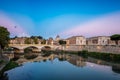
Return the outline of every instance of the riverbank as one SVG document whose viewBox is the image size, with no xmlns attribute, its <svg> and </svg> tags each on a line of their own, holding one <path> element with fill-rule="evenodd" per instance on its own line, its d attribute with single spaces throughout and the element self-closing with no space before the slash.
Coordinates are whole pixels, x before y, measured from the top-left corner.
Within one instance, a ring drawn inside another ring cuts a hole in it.
<svg viewBox="0 0 120 80">
<path fill-rule="evenodd" d="M 120 46 L 116 45 L 69 45 L 65 46 L 61 46 L 61 50 L 70 51 L 81 51 L 86 50 L 90 52 L 94 52 L 107 53 L 120 54 Z"/>
<path fill-rule="evenodd" d="M 1 56 L 0 54 L 0 72 L 9 61 L 9 59 L 5 56 Z"/>
<path fill-rule="evenodd" d="M 7 80 L 7 74 L 5 74 L 5 71 L 7 71 L 14 68 L 19 66 L 18 63 L 17 63 L 13 61 L 10 61 L 5 65 L 4 66 L 0 72 L 0 79 L 5 80 Z"/>
<path fill-rule="evenodd" d="M 62 50 L 59 50 L 55 51 L 43 51 L 44 53 L 48 53 L 48 54 L 52 53 L 59 54 L 60 53 L 61 55 L 61 53 L 65 54 L 63 53 L 68 54 L 73 54 L 81 56 L 87 58 L 88 57 L 92 57 L 97 59 L 101 59 L 109 62 L 120 63 L 120 54 L 107 53 L 101 52 L 90 52 L 86 50 L 78 51 L 70 51 Z"/>
</svg>

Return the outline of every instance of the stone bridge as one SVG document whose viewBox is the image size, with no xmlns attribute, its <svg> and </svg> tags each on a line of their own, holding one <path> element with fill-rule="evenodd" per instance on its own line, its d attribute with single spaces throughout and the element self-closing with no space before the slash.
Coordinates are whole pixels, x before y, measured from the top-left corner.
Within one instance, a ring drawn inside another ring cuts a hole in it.
<svg viewBox="0 0 120 80">
<path fill-rule="evenodd" d="M 55 50 L 59 48 L 59 46 L 54 45 L 50 45 L 44 44 L 46 45 L 38 44 L 9 44 L 9 47 L 13 48 L 18 49 L 21 53 L 25 51 L 23 50 L 30 47 L 33 47 L 39 50 L 40 52 L 41 50 L 41 49 L 46 47 L 46 46 L 50 48 L 51 50 Z"/>
</svg>

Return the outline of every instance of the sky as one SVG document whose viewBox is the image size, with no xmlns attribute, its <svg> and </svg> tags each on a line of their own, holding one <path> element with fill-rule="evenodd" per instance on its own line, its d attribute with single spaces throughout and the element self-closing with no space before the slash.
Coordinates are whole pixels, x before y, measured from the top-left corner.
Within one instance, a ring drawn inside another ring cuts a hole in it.
<svg viewBox="0 0 120 80">
<path fill-rule="evenodd" d="M 99 36 L 109 36 L 113 34 L 120 34 L 120 0 L 0 0 L 0 25 L 5 27 L 10 31 L 11 35 L 11 37 L 16 36 L 20 36 L 18 37 L 25 36 L 33 36 L 31 35 L 38 36 L 42 36 L 45 38 L 53 37 L 54 38 L 58 35 L 63 38 L 66 38 L 71 36 L 82 35 L 86 37 Z"/>
</svg>

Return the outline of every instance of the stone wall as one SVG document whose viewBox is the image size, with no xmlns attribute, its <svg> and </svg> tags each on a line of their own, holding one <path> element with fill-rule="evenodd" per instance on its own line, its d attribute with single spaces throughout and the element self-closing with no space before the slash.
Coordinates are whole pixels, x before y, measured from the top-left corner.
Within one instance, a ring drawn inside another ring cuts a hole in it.
<svg viewBox="0 0 120 80">
<path fill-rule="evenodd" d="M 120 46 L 109 46 L 111 45 L 107 46 L 105 46 L 101 45 L 103 46 L 99 45 L 85 45 L 81 46 L 80 44 L 80 46 L 76 45 L 68 45 L 70 46 L 66 46 L 64 50 L 77 51 L 88 50 L 90 52 L 98 52 L 111 53 L 120 54 Z"/>
</svg>

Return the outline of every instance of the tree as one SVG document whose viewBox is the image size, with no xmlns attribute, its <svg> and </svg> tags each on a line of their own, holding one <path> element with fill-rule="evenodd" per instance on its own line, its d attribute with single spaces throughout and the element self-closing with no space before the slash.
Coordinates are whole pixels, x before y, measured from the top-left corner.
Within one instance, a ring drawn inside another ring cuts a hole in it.
<svg viewBox="0 0 120 80">
<path fill-rule="evenodd" d="M 41 36 L 32 36 L 29 38 L 33 39 L 35 38 L 42 39 L 44 38 Z"/>
<path fill-rule="evenodd" d="M 111 40 L 114 40 L 117 46 L 118 44 L 119 39 L 120 41 L 120 34 L 115 34 L 111 36 L 110 35 Z"/>
<path fill-rule="evenodd" d="M 36 37 L 34 36 L 29 37 L 32 39 L 33 39 Z"/>
<path fill-rule="evenodd" d="M 42 44 L 46 44 L 46 40 L 44 38 L 41 43 Z"/>
<path fill-rule="evenodd" d="M 43 37 L 41 36 L 36 37 L 39 39 L 43 39 Z"/>
<path fill-rule="evenodd" d="M 33 39 L 34 43 L 37 44 L 38 44 L 38 38 L 37 37 Z"/>
<path fill-rule="evenodd" d="M 8 29 L 3 26 L 0 26 L 0 48 L 3 49 L 7 46 L 8 46 L 9 41 L 10 37 L 9 39 L 10 32 L 7 30 Z"/>
<path fill-rule="evenodd" d="M 63 40 L 59 40 L 59 44 L 61 45 L 65 45 L 66 43 L 67 42 Z"/>
<path fill-rule="evenodd" d="M 31 42 L 30 38 L 26 38 L 25 40 L 25 44 L 31 44 Z"/>
<path fill-rule="evenodd" d="M 63 51 L 65 48 L 66 41 L 62 40 L 59 40 L 59 44 L 62 45 L 61 48 Z"/>
<path fill-rule="evenodd" d="M 15 39 L 19 37 L 15 36 L 13 37 L 9 38 L 11 39 Z"/>
</svg>

